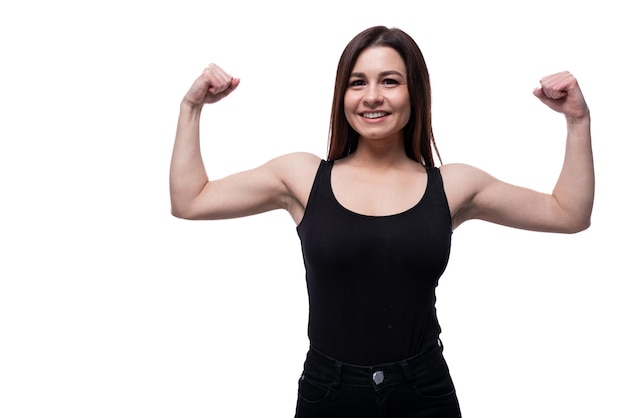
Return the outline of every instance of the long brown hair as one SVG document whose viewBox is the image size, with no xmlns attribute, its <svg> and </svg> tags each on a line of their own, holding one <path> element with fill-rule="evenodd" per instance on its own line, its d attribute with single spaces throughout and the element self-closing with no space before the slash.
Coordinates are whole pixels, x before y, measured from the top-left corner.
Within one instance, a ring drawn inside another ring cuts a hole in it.
<svg viewBox="0 0 626 418">
<path fill-rule="evenodd" d="M 344 97 L 352 70 L 358 57 L 363 50 L 369 47 L 382 46 L 390 47 L 396 50 L 402 57 L 406 66 L 407 74 L 407 84 L 411 105 L 411 116 L 404 130 L 404 140 L 405 150 L 408 157 L 429 167 L 434 166 L 433 147 L 441 163 L 441 158 L 437 149 L 432 131 L 431 114 L 431 91 L 429 75 L 421 50 L 412 38 L 400 29 L 381 26 L 375 26 L 361 32 L 350 41 L 344 50 L 339 60 L 336 77 L 330 124 L 328 155 L 328 160 L 334 160 L 342 158 L 354 152 L 358 144 L 359 135 L 349 124 L 345 115 L 344 106 Z"/>
</svg>

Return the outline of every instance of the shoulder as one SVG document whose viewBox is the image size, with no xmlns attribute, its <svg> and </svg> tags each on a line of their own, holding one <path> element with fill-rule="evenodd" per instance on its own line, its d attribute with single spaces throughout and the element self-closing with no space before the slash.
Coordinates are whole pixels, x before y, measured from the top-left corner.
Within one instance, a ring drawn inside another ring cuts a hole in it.
<svg viewBox="0 0 626 418">
<path fill-rule="evenodd" d="M 306 194 L 311 187 L 320 165 L 323 160 L 320 157 L 308 152 L 296 152 L 283 155 L 275 158 L 267 163 L 271 169 L 293 195 L 297 196 L 298 200 L 302 200 L 302 196 Z"/>
<path fill-rule="evenodd" d="M 308 198 L 319 167 L 323 159 L 313 154 L 305 152 L 297 152 L 280 156 L 266 163 L 280 180 L 286 192 L 286 200 L 284 206 L 297 224 L 301 221 Z"/>
<path fill-rule="evenodd" d="M 451 163 L 443 165 L 439 168 L 445 184 L 452 188 L 461 187 L 465 189 L 473 187 L 480 187 L 480 183 L 488 182 L 492 177 L 484 171 L 476 167 L 467 164 L 459 163 Z"/>
<path fill-rule="evenodd" d="M 293 152 L 295 153 L 284 154 L 269 161 L 267 165 L 281 177 L 286 181 L 290 179 L 298 178 L 303 175 L 306 176 L 315 175 L 322 160 L 321 158 L 311 153 L 305 152 Z"/>
<path fill-rule="evenodd" d="M 293 152 L 276 157 L 268 162 L 269 164 L 286 166 L 298 165 L 313 166 L 318 166 L 322 159 L 314 154 L 307 152 Z"/>
<path fill-rule="evenodd" d="M 463 175 L 470 174 L 476 171 L 480 171 L 475 167 L 468 164 L 460 163 L 449 163 L 447 164 L 442 164 L 439 168 L 443 175 L 455 176 L 456 175 Z"/>
<path fill-rule="evenodd" d="M 444 188 L 453 219 L 456 224 L 460 223 L 470 216 L 471 205 L 477 195 L 496 179 L 484 171 L 468 164 L 458 163 L 444 164 L 440 168 Z"/>
</svg>

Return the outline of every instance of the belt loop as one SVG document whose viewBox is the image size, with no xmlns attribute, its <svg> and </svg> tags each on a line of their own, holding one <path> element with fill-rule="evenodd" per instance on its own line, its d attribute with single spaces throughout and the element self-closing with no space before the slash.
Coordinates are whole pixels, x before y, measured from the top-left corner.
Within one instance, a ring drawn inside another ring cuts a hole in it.
<svg viewBox="0 0 626 418">
<path fill-rule="evenodd" d="M 342 371 L 343 363 L 338 361 L 335 361 L 335 369 L 336 375 L 335 379 L 333 383 L 334 388 L 337 388 L 341 386 L 342 375 Z"/>
<path fill-rule="evenodd" d="M 405 360 L 404 360 L 399 363 L 401 367 L 405 380 L 410 383 L 413 382 L 414 378 L 413 373 L 412 373 L 407 361 Z"/>
</svg>

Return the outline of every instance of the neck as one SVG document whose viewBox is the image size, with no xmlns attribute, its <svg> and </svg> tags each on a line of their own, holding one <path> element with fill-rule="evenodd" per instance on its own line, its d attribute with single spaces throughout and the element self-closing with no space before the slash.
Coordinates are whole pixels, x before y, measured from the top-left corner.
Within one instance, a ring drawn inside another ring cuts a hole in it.
<svg viewBox="0 0 626 418">
<path fill-rule="evenodd" d="M 398 139 L 391 141 L 383 141 L 379 140 L 371 141 L 360 137 L 357 148 L 350 158 L 354 164 L 372 167 L 380 167 L 380 168 L 396 166 L 410 160 L 407 156 L 404 148 L 404 144 L 402 140 Z"/>
</svg>

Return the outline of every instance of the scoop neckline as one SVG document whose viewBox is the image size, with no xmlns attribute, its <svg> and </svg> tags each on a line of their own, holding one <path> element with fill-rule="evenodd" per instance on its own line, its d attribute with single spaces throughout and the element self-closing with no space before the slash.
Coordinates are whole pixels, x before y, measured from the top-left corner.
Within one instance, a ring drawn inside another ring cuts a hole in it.
<svg viewBox="0 0 626 418">
<path fill-rule="evenodd" d="M 334 160 L 329 161 L 330 165 L 328 179 L 328 186 L 333 200 L 339 208 L 348 213 L 354 215 L 365 218 L 378 219 L 383 219 L 401 216 L 416 209 L 424 200 L 430 188 L 431 180 L 431 173 L 429 167 L 424 166 L 426 171 L 427 179 L 426 186 L 422 194 L 415 204 L 408 208 L 399 212 L 385 215 L 370 215 L 357 212 L 344 206 L 337 198 L 332 186 L 332 170 L 334 166 Z"/>
</svg>

